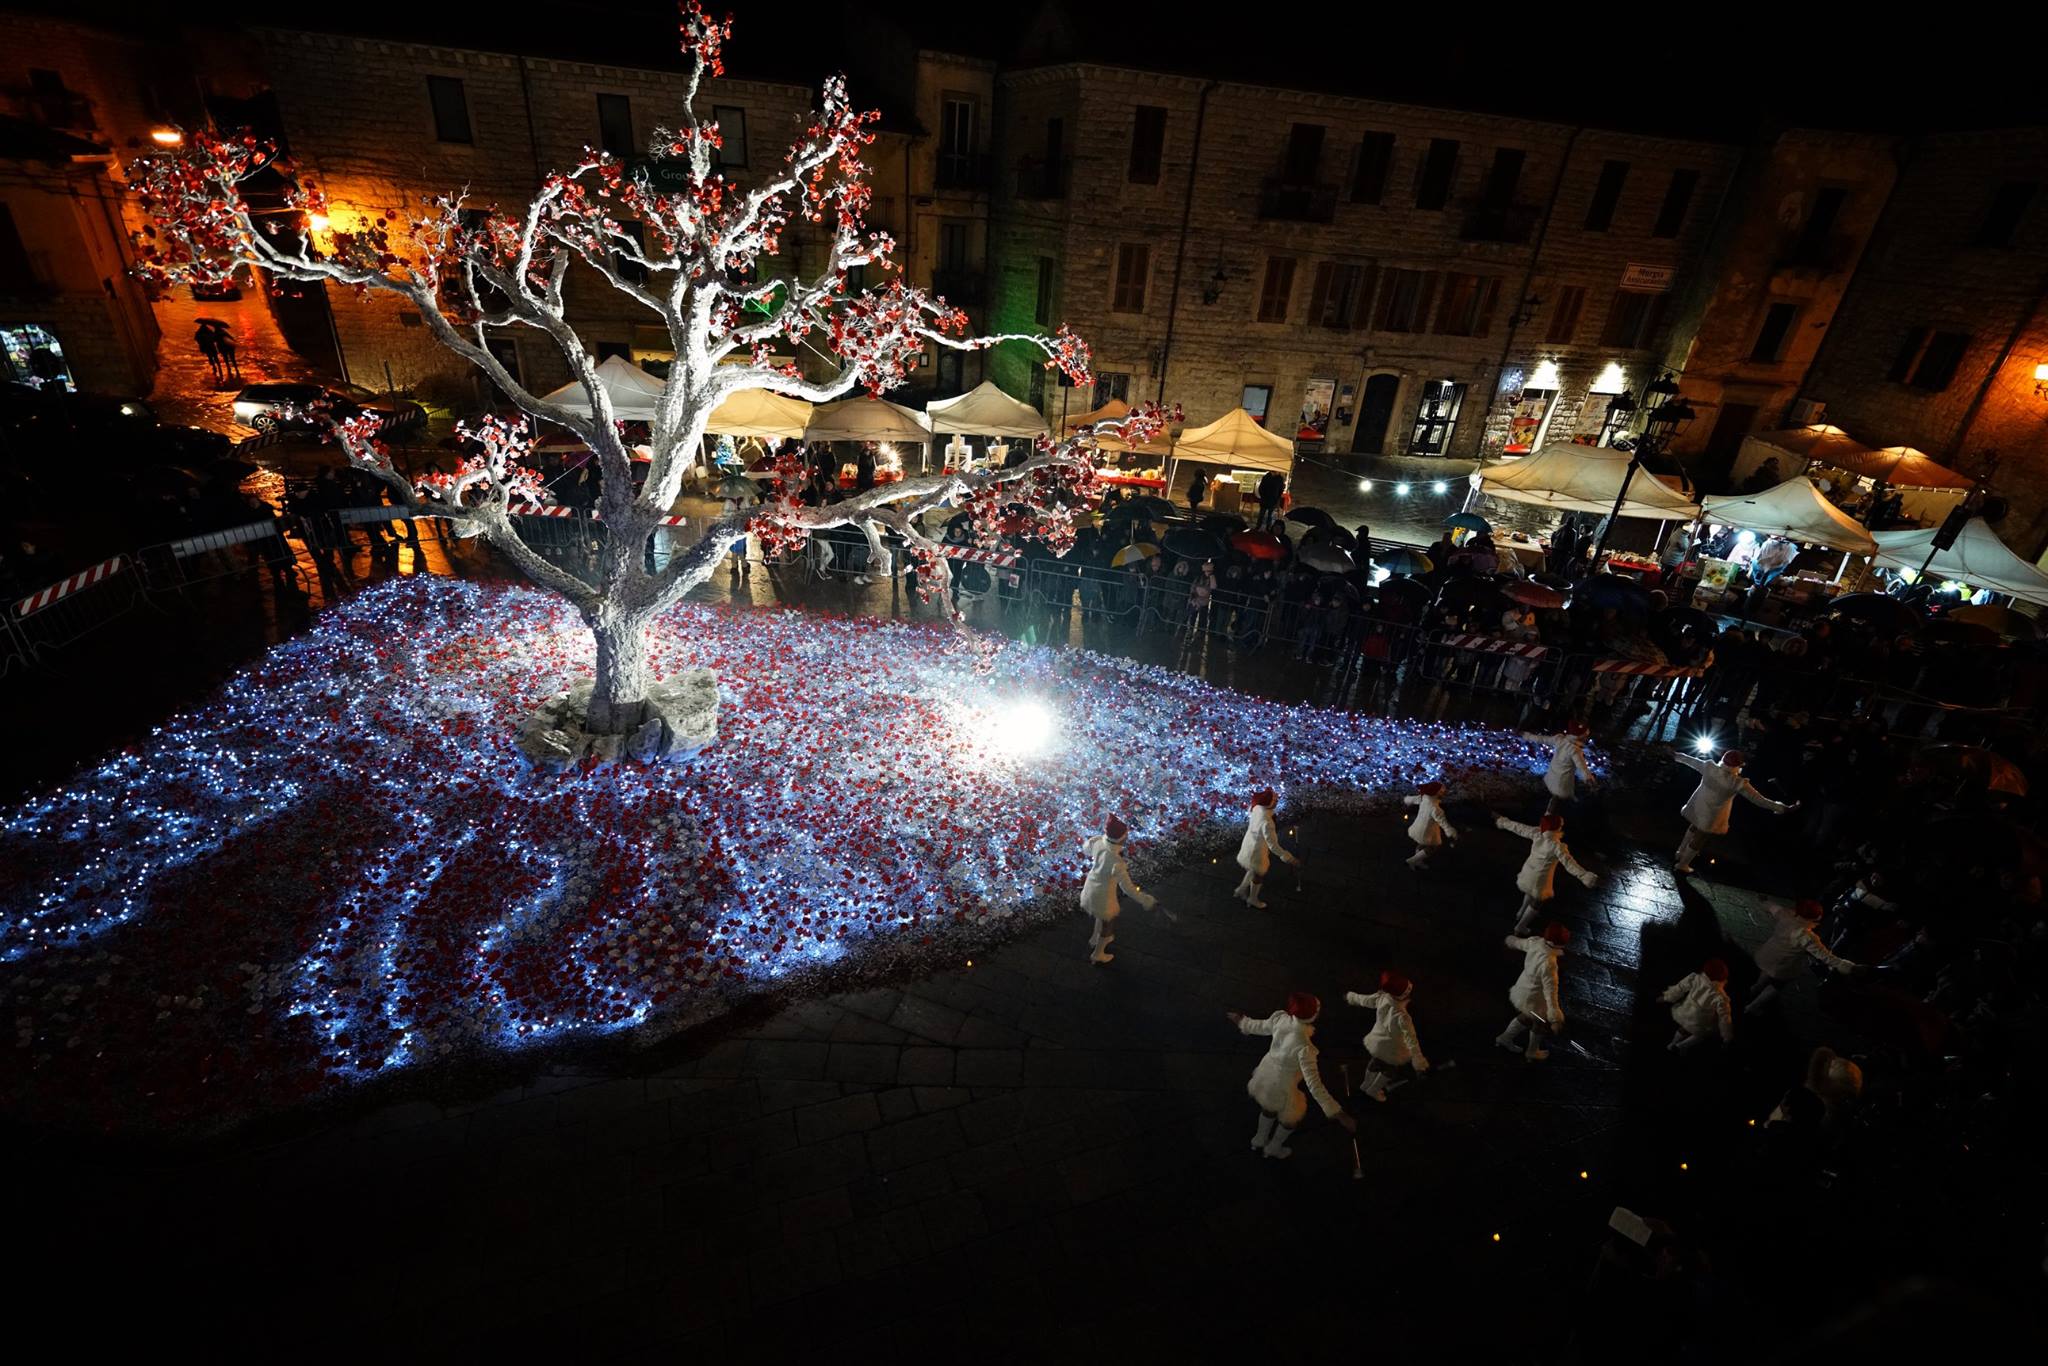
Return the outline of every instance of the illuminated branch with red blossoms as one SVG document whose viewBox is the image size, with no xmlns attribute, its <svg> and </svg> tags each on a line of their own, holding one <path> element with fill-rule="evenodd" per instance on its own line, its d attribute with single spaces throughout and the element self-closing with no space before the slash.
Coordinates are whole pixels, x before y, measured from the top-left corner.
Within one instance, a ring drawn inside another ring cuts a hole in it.
<svg viewBox="0 0 2048 1366">
<path fill-rule="evenodd" d="M 965 499 L 978 524 L 1020 519 L 1055 547 L 1070 540 L 1072 503 L 1087 496 L 1093 461 L 1087 440 L 1042 448 L 1024 466 L 987 475 L 916 478 L 823 510 L 780 504 L 726 519 L 658 571 L 648 568 L 645 543 L 676 500 L 717 404 L 743 390 L 764 389 L 817 403 L 899 386 L 932 346 L 979 351 L 1008 342 L 1033 347 L 1078 384 L 1091 379 L 1089 348 L 1073 333 L 974 335 L 961 308 L 902 279 L 889 235 L 866 225 L 872 194 L 865 157 L 878 115 L 853 106 L 841 76 L 825 80 L 818 105 L 776 169 L 743 186 L 727 179 L 719 154 L 726 132 L 697 110 L 705 81 L 720 78 L 731 24 L 684 0 L 678 30 L 689 73 L 680 127 L 658 131 L 645 162 L 590 150 L 516 209 L 472 202 L 458 190 L 411 205 L 330 204 L 322 184 L 254 137 L 190 133 L 182 151 L 136 162 L 132 180 L 152 220 L 138 244 L 142 272 L 165 285 L 220 281 L 244 265 L 272 277 L 403 297 L 439 343 L 477 368 L 525 414 L 568 429 L 594 453 L 603 480 L 599 509 L 607 530 L 595 589 L 554 570 L 525 547 L 508 517 L 545 493 L 537 481 L 519 474 L 511 424 L 486 425 L 472 434 L 482 453 L 439 482 L 408 484 L 364 427 L 334 430 L 351 462 L 376 474 L 409 504 L 437 503 L 506 555 L 528 576 L 571 599 L 600 640 L 592 730 L 630 725 L 649 681 L 641 632 L 652 616 L 707 579 L 744 520 L 775 545 L 831 525 L 861 524 L 876 547 L 885 528 L 903 537 L 921 564 L 938 555 L 908 518 L 947 499 Z M 675 357 L 652 423 L 648 475 L 640 487 L 594 352 L 565 317 L 565 282 L 583 270 L 651 314 L 668 331 Z M 501 363 L 489 343 L 518 329 L 541 334 L 585 396 L 568 406 L 539 398 Z M 275 169 L 290 186 L 285 214 L 253 214 L 243 188 L 253 174 Z M 875 289 L 852 289 L 854 271 L 882 278 Z"/>
</svg>

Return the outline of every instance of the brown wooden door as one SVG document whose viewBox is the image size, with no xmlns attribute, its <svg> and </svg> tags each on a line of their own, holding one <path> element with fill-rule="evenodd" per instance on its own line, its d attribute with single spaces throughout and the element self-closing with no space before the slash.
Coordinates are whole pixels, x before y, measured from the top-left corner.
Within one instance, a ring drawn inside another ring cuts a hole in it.
<svg viewBox="0 0 2048 1366">
<path fill-rule="evenodd" d="M 1379 455 L 1384 453 L 1385 438 L 1393 413 L 1399 386 L 1399 377 L 1391 374 L 1377 374 L 1366 379 L 1351 451 L 1359 455 Z"/>
</svg>

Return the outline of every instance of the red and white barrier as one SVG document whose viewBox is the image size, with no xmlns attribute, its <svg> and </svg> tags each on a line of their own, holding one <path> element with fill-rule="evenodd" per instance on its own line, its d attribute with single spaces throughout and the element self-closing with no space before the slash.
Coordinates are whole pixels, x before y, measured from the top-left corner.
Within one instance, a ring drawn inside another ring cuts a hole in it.
<svg viewBox="0 0 2048 1366">
<path fill-rule="evenodd" d="M 972 547 L 947 544 L 942 547 L 946 558 L 1001 567 L 1013 567 L 1022 562 L 1023 557 L 1020 553 L 987 551 Z"/>
<path fill-rule="evenodd" d="M 126 563 L 125 556 L 116 556 L 46 587 L 38 592 L 20 600 L 16 605 L 16 614 L 21 617 L 27 617 L 85 588 L 98 583 L 122 571 Z"/>
<path fill-rule="evenodd" d="M 1593 668 L 1594 672 L 1662 678 L 1702 676 L 1704 670 L 1694 667 L 1613 659 L 1603 659 L 1594 661 Z"/>
<path fill-rule="evenodd" d="M 1473 634 L 1455 634 L 1444 637 L 1441 642 L 1445 646 L 1466 650 L 1532 659 L 1544 657 L 1550 652 L 1547 646 L 1497 637 Z"/>
</svg>

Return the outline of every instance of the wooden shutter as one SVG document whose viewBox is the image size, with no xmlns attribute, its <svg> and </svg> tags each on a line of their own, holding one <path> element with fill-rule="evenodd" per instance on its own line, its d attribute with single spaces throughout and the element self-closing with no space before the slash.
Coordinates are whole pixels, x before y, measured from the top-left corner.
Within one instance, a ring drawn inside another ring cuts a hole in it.
<svg viewBox="0 0 2048 1366">
<path fill-rule="evenodd" d="M 1376 284 L 1377 268 L 1376 262 L 1361 263 L 1357 295 L 1353 303 L 1352 316 L 1345 320 L 1345 326 L 1354 329 L 1364 329 L 1369 325 Z"/>
<path fill-rule="evenodd" d="M 1323 326 L 1323 318 L 1336 268 L 1335 263 L 1326 261 L 1317 264 L 1308 311 L 1308 319 L 1311 325 Z"/>
<path fill-rule="evenodd" d="M 1487 277 L 1484 282 L 1472 335 L 1476 337 L 1487 337 L 1500 292 L 1502 282 L 1498 277 Z"/>
</svg>

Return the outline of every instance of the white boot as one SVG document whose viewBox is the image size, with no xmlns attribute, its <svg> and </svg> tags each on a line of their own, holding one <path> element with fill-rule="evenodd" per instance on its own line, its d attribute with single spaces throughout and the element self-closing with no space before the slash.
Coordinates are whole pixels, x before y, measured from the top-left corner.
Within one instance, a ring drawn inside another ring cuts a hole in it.
<svg viewBox="0 0 2048 1366">
<path fill-rule="evenodd" d="M 1250 1146 L 1254 1151 L 1263 1151 L 1272 1135 L 1272 1131 L 1278 1126 L 1276 1116 L 1262 1114 Z"/>
<path fill-rule="evenodd" d="M 1262 882 L 1252 880 L 1248 874 L 1247 879 L 1249 887 L 1246 897 L 1246 903 L 1251 907 L 1257 909 L 1266 909 L 1267 905 L 1262 898 Z"/>
<path fill-rule="evenodd" d="M 1497 1045 L 1509 1051 L 1520 1053 L 1524 1049 L 1519 1037 L 1529 1028 L 1519 1016 L 1496 1038 Z"/>
<path fill-rule="evenodd" d="M 1427 867 L 1428 859 L 1426 851 L 1418 850 L 1418 852 L 1409 858 L 1405 863 L 1412 869 L 1421 870 Z"/>
<path fill-rule="evenodd" d="M 1252 891 L 1252 879 L 1250 873 L 1246 872 L 1233 893 L 1234 897 L 1242 901 L 1248 901 Z"/>
<path fill-rule="evenodd" d="M 1271 1159 L 1288 1159 L 1293 1155 L 1287 1146 L 1292 1136 L 1293 1130 L 1283 1125 L 1276 1125 L 1273 1136 L 1263 1149 L 1264 1157 Z"/>
<path fill-rule="evenodd" d="M 1766 980 L 1743 1010 L 1746 1015 L 1754 1014 L 1776 997 L 1778 993 L 1777 983 Z"/>
<path fill-rule="evenodd" d="M 1536 1062 L 1545 1060 L 1550 1055 L 1541 1046 L 1543 1036 L 1537 1031 L 1531 1028 L 1523 1055 L 1526 1061 Z"/>
<path fill-rule="evenodd" d="M 1376 1102 L 1386 1103 L 1388 1083 L 1386 1074 L 1375 1069 L 1369 1069 L 1362 1082 L 1362 1091 L 1366 1097 Z"/>
</svg>

